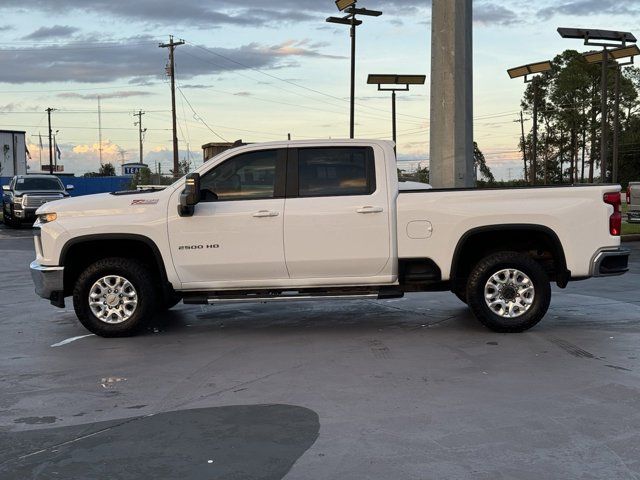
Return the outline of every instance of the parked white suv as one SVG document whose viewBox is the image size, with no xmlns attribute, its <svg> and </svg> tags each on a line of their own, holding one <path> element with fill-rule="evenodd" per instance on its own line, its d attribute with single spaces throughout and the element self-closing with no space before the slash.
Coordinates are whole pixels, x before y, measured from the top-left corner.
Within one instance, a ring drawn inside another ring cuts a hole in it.
<svg viewBox="0 0 640 480">
<path fill-rule="evenodd" d="M 64 306 L 64 297 L 72 296 L 77 317 L 88 330 L 102 336 L 130 335 L 151 320 L 155 313 L 178 302 L 208 304 L 249 301 L 278 301 L 321 298 L 401 297 L 406 292 L 451 290 L 468 305 L 481 322 L 495 331 L 516 332 L 528 329 L 541 320 L 549 307 L 551 280 L 563 288 L 570 281 L 596 276 L 617 275 L 626 272 L 629 252 L 620 247 L 620 185 L 543 188 L 491 189 L 399 190 L 393 143 L 385 141 L 327 140 L 256 144 L 225 151 L 163 191 L 117 192 L 48 203 L 38 210 L 39 235 L 35 237 L 36 260 L 30 265 L 37 293 L 57 306 Z"/>
</svg>

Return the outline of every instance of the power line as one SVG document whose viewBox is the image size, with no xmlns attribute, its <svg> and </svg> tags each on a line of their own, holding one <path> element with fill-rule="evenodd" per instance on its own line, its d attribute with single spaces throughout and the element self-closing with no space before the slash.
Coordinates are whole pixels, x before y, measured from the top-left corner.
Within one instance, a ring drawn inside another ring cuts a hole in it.
<svg viewBox="0 0 640 480">
<path fill-rule="evenodd" d="M 314 93 L 320 95 L 338 100 L 342 102 L 349 102 L 349 100 L 320 91 L 277 76 L 263 71 L 240 62 L 214 51 L 188 41 L 189 44 L 206 52 L 224 59 L 235 64 L 254 71 L 268 77 L 297 87 Z M 374 110 L 386 112 L 386 110 L 361 104 L 356 104 L 362 108 L 368 108 Z M 418 116 L 406 114 L 398 114 L 401 116 L 416 118 L 422 120 L 426 120 L 426 118 Z"/>
<path fill-rule="evenodd" d="M 186 97 L 181 88 L 178 85 L 178 90 L 192 111 L 194 115 L 194 119 L 200 122 L 216 136 L 221 139 L 225 142 L 229 143 L 229 141 L 222 136 L 211 128 L 205 121 L 195 110 L 189 101 Z"/>
</svg>

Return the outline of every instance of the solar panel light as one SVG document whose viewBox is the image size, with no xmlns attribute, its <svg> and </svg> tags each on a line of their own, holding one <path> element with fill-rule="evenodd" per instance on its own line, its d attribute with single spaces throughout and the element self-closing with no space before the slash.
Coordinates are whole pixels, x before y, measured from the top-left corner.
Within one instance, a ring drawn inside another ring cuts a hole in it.
<svg viewBox="0 0 640 480">
<path fill-rule="evenodd" d="M 636 44 L 631 46 L 618 48 L 616 49 L 608 50 L 608 57 L 615 60 L 626 58 L 637 56 L 640 55 L 640 49 Z M 583 54 L 583 56 L 588 63 L 599 63 L 603 61 L 603 51 L 591 51 Z"/>
<path fill-rule="evenodd" d="M 591 42 L 593 41 L 618 42 L 625 46 L 627 42 L 634 43 L 637 41 L 636 37 L 630 32 L 616 31 L 608 30 L 590 29 L 568 28 L 560 27 L 557 30 L 561 37 L 572 39 L 580 39 L 584 40 L 586 45 L 596 45 L 605 46 L 612 45 L 612 43 L 605 44 Z"/>
<path fill-rule="evenodd" d="M 509 69 L 507 71 L 511 79 L 518 78 L 524 76 L 541 73 L 548 71 L 552 69 L 552 65 L 550 61 L 544 61 L 525 65 Z"/>
<path fill-rule="evenodd" d="M 364 8 L 359 8 L 351 7 L 346 10 L 346 13 L 353 14 L 354 14 L 377 17 L 382 15 L 383 12 Z"/>
<path fill-rule="evenodd" d="M 368 84 L 389 85 L 423 85 L 426 80 L 426 75 L 408 75 L 386 74 L 369 74 L 367 82 Z"/>
<path fill-rule="evenodd" d="M 348 17 L 332 17 L 334 16 L 326 18 L 326 22 L 331 23 L 341 24 L 348 25 L 354 25 L 358 26 L 362 24 L 362 20 L 352 19 Z"/>
<path fill-rule="evenodd" d="M 343 11 L 347 8 L 352 6 L 356 4 L 357 0 L 336 0 L 335 3 L 339 11 Z"/>
</svg>

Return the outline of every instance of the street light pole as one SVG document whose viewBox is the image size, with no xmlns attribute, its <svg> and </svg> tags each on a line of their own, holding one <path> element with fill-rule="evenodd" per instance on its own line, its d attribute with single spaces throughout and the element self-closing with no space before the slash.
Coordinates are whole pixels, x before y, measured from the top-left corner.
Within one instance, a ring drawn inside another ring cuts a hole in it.
<svg viewBox="0 0 640 480">
<path fill-rule="evenodd" d="M 355 71 L 356 67 L 355 63 L 356 43 L 356 25 L 355 14 L 351 18 L 351 26 L 350 30 L 351 40 L 351 74 L 350 83 L 351 81 L 350 90 L 350 139 L 354 139 L 355 133 Z"/>
<path fill-rule="evenodd" d="M 397 151 L 397 137 L 396 92 L 401 91 L 409 91 L 410 85 L 423 85 L 426 80 L 426 75 L 409 75 L 387 74 L 369 74 L 367 81 L 368 84 L 378 84 L 378 91 L 392 91 L 392 137 L 394 144 L 394 151 Z M 383 85 L 391 85 L 391 87 L 383 87 Z M 399 85 L 403 85 L 403 87 L 399 89 Z"/>
<path fill-rule="evenodd" d="M 608 51 L 605 46 L 602 55 L 603 55 L 601 79 L 601 150 L 600 154 L 601 172 L 601 182 L 606 183 L 608 178 L 607 171 L 607 118 L 608 114 L 607 103 L 608 66 Z"/>
<path fill-rule="evenodd" d="M 539 82 L 539 75 L 552 69 L 552 65 L 550 61 L 543 61 L 509 69 L 508 68 L 507 72 L 511 79 L 524 77 L 524 83 L 532 83 L 533 97 L 533 105 L 532 109 L 533 117 L 533 135 L 531 153 L 530 181 L 531 185 L 535 185 L 537 181 L 537 159 L 538 125 Z M 523 136 L 523 149 L 525 148 L 524 135 Z M 530 75 L 536 75 L 532 78 L 529 78 Z"/>
<path fill-rule="evenodd" d="M 396 113 L 396 90 L 392 90 L 392 137 L 394 144 L 394 151 L 398 150 L 397 149 L 397 136 Z"/>
<path fill-rule="evenodd" d="M 620 98 L 620 82 L 621 70 L 620 66 L 616 62 L 615 77 L 615 94 L 614 117 L 613 146 L 612 171 L 612 183 L 618 183 L 619 151 L 619 120 Z"/>
<path fill-rule="evenodd" d="M 53 154 L 52 137 L 51 116 L 51 112 L 56 110 L 50 107 L 46 109 L 48 117 L 48 126 L 49 148 L 49 173 L 52 174 L 54 170 L 53 165 Z"/>
<path fill-rule="evenodd" d="M 325 22 L 332 23 L 350 25 L 351 50 L 350 67 L 350 139 L 355 138 L 355 73 L 356 67 L 355 63 L 356 49 L 356 27 L 362 24 L 362 21 L 357 19 L 356 15 L 374 16 L 376 17 L 383 14 L 379 11 L 369 10 L 365 8 L 356 8 L 356 4 L 357 0 L 336 0 L 336 5 L 339 10 L 348 14 L 343 17 L 328 17 Z"/>
<path fill-rule="evenodd" d="M 539 95 L 538 88 L 538 83 L 537 78 L 532 79 L 533 97 L 533 130 L 532 153 L 531 178 L 531 184 L 535 185 L 537 181 L 537 151 L 538 129 L 538 99 Z"/>
</svg>

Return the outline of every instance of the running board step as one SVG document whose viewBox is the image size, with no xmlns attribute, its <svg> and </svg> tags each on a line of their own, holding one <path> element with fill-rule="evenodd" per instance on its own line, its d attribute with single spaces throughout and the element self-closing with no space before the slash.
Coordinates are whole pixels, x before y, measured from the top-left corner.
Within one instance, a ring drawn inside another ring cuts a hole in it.
<svg viewBox="0 0 640 480">
<path fill-rule="evenodd" d="M 366 299 L 381 299 L 400 298 L 404 296 L 404 292 L 393 289 L 383 289 L 374 291 L 350 291 L 332 290 L 328 291 L 312 290 L 261 291 L 226 292 L 222 291 L 218 292 L 190 292 L 184 294 L 183 298 L 184 304 L 217 304 L 250 303 L 282 302 L 291 301 L 309 301 L 327 299 L 333 300 Z"/>
</svg>

